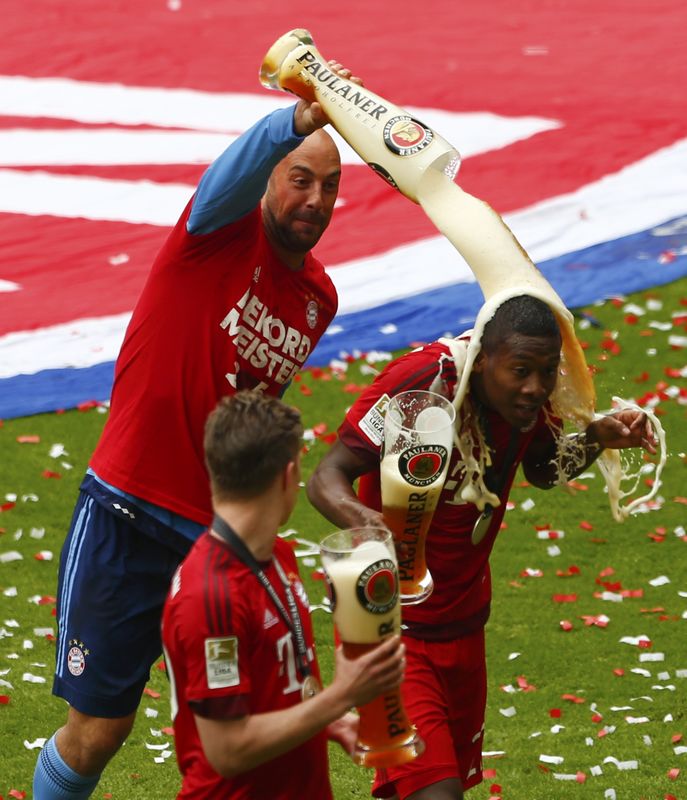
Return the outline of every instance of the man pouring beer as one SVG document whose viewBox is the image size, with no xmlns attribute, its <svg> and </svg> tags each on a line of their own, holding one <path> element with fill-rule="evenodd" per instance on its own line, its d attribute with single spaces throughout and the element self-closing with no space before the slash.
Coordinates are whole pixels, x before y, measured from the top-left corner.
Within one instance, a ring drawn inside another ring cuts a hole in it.
<svg viewBox="0 0 687 800">
<path fill-rule="evenodd" d="M 471 367 L 467 394 L 457 410 L 454 440 L 470 446 L 454 447 L 443 489 L 426 538 L 426 560 L 434 581 L 434 590 L 424 602 L 402 607 L 407 664 L 402 692 L 405 707 L 427 747 L 423 755 L 402 766 L 377 770 L 373 791 L 374 797 L 397 797 L 401 800 L 461 800 L 463 792 L 482 781 L 481 757 L 486 699 L 486 670 L 484 628 L 489 616 L 491 592 L 489 557 L 504 514 L 507 499 L 518 465 L 522 464 L 526 480 L 542 490 L 579 475 L 607 448 L 641 447 L 655 453 L 653 431 L 643 412 L 628 408 L 596 419 L 581 433 L 565 436 L 549 402 L 559 374 L 561 335 L 554 313 L 544 301 L 522 293 L 503 302 L 483 329 L 480 351 Z M 317 467 L 307 486 L 310 500 L 327 519 L 342 528 L 383 524 L 380 484 L 380 410 L 396 395 L 409 390 L 430 390 L 453 400 L 459 385 L 471 332 L 452 340 L 440 340 L 392 361 L 350 409 L 339 429 L 339 438 Z M 357 497 L 352 484 L 360 477 Z"/>
</svg>

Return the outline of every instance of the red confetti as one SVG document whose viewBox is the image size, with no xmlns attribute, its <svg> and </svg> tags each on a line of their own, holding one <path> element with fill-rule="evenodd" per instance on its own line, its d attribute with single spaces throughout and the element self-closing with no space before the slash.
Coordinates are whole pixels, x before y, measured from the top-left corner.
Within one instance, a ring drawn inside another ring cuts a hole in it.
<svg viewBox="0 0 687 800">
<path fill-rule="evenodd" d="M 562 710 L 558 708 L 554 708 L 549 710 L 549 713 L 550 717 L 558 719 L 559 718 L 561 718 L 562 714 Z"/>
<path fill-rule="evenodd" d="M 337 437 L 337 432 L 331 432 L 320 437 L 321 441 L 328 444 L 332 444 L 336 441 Z"/>
<path fill-rule="evenodd" d="M 638 643 L 638 647 L 641 649 L 648 649 L 652 647 L 652 643 L 650 640 L 646 639 L 641 639 Z"/>
<path fill-rule="evenodd" d="M 149 696 L 154 699 L 159 699 L 161 695 L 157 692 L 147 687 L 146 687 L 143 692 L 145 694 Z"/>
<path fill-rule="evenodd" d="M 603 719 L 602 715 L 598 713 L 594 713 L 591 718 L 592 722 L 596 724 L 600 723 Z"/>
<path fill-rule="evenodd" d="M 674 744 L 678 743 L 678 742 L 682 741 L 683 735 L 680 733 L 676 734 L 674 734 L 671 738 L 671 743 Z"/>
<path fill-rule="evenodd" d="M 315 436 L 318 437 L 322 436 L 327 430 L 327 424 L 324 422 L 320 422 L 313 426 L 312 430 Z"/>
<path fill-rule="evenodd" d="M 15 800 L 24 800 L 26 797 L 26 792 L 15 789 L 11 789 L 8 794 L 9 797 L 15 798 Z"/>
<path fill-rule="evenodd" d="M 16 506 L 16 502 L 7 502 L 3 504 L 0 504 L 0 513 L 3 512 L 10 510 Z"/>
<path fill-rule="evenodd" d="M 579 770 L 576 774 L 576 779 L 575 777 L 576 782 L 580 783 L 584 783 L 585 782 L 587 777 L 585 773 L 580 771 Z"/>
<path fill-rule="evenodd" d="M 40 443 L 40 435 L 21 435 L 16 437 L 17 443 L 27 444 L 31 444 Z"/>
<path fill-rule="evenodd" d="M 625 670 L 621 668 L 617 668 L 613 670 L 613 674 L 617 676 L 617 677 L 621 677 L 625 675 Z"/>
<path fill-rule="evenodd" d="M 644 371 L 638 376 L 633 379 L 635 383 L 642 383 L 648 381 L 650 376 L 648 372 Z"/>
<path fill-rule="evenodd" d="M 579 525 L 579 528 L 586 531 L 592 531 L 593 529 L 593 525 L 587 521 L 582 520 Z"/>
<path fill-rule="evenodd" d="M 561 603 L 567 603 L 576 602 L 578 598 L 577 594 L 554 594 L 552 598 L 554 602 Z"/>
<path fill-rule="evenodd" d="M 556 575 L 559 577 L 571 577 L 580 574 L 580 570 L 576 565 L 572 565 L 565 571 L 561 570 L 557 570 Z"/>
<path fill-rule="evenodd" d="M 312 391 L 307 385 L 303 384 L 301 384 L 299 388 L 300 392 L 305 396 L 310 396 L 312 395 Z"/>
<path fill-rule="evenodd" d="M 157 670 L 162 672 L 166 672 L 167 668 L 166 669 L 166 664 L 164 660 L 162 660 L 156 664 L 156 668 Z"/>
<path fill-rule="evenodd" d="M 99 401 L 91 400 L 90 401 L 86 401 L 79 404 L 77 408 L 80 412 L 84 412 L 101 405 L 97 402 Z"/>
<path fill-rule="evenodd" d="M 536 687 L 530 684 L 524 676 L 519 676 L 517 679 L 517 684 L 521 690 L 527 692 L 536 691 Z"/>
<path fill-rule="evenodd" d="M 61 474 L 50 470 L 45 469 L 42 473 L 42 477 L 49 479 L 59 479 L 61 478 Z"/>
<path fill-rule="evenodd" d="M 680 773 L 680 769 L 676 768 L 669 769 L 667 775 L 670 780 L 676 780 L 678 777 Z"/>
<path fill-rule="evenodd" d="M 174 736 L 174 728 L 172 727 L 165 727 L 161 729 L 164 734 L 168 736 Z"/>
<path fill-rule="evenodd" d="M 584 621 L 586 626 L 595 626 L 604 628 L 608 626 L 608 619 L 603 615 L 585 615 L 580 618 Z"/>
<path fill-rule="evenodd" d="M 625 315 L 625 323 L 629 325 L 636 325 L 639 320 L 639 317 L 635 314 L 630 313 Z"/>
<path fill-rule="evenodd" d="M 489 769 L 484 769 L 482 772 L 483 779 L 494 779 L 496 776 L 497 772 L 495 768 L 487 768 Z"/>
<path fill-rule="evenodd" d="M 573 694 L 563 694 L 562 699 L 575 704 L 581 704 L 585 703 L 585 699 L 580 697 Z"/>
<path fill-rule="evenodd" d="M 10 701 L 10 697 L 7 695 L 0 695 L 0 704 L 7 705 Z"/>
<path fill-rule="evenodd" d="M 573 626 L 571 622 L 567 620 L 563 620 L 559 622 L 560 628 L 564 631 L 569 631 L 573 629 Z"/>
</svg>

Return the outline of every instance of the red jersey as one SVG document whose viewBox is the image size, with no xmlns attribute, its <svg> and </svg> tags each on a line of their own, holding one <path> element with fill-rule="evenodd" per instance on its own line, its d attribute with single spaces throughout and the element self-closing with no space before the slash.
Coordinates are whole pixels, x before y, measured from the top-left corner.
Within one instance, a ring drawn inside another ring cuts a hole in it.
<svg viewBox="0 0 687 800">
<path fill-rule="evenodd" d="M 292 271 L 276 257 L 265 235 L 260 207 L 237 221 L 208 234 L 192 235 L 186 231 L 190 202 L 158 256 L 132 316 L 116 365 L 110 415 L 90 464 L 99 477 L 123 491 L 206 525 L 212 520 L 208 477 L 204 463 L 203 434 L 206 419 L 221 397 L 240 389 L 258 388 L 278 396 L 301 367 L 337 311 L 337 294 L 321 263 L 308 253 L 301 271 Z"/>
<path fill-rule="evenodd" d="M 504 514 L 506 501 L 518 466 L 533 438 L 551 436 L 542 411 L 533 429 L 527 432 L 513 432 L 517 439 L 515 454 L 500 494 L 501 505 L 493 511 L 491 527 L 479 545 L 472 545 L 471 532 L 480 513 L 475 505 L 456 498 L 456 489 L 461 483 L 463 466 L 457 448 L 453 450 L 445 483 L 426 538 L 426 560 L 434 581 L 434 591 L 422 604 L 403 606 L 403 622 L 408 625 L 408 632 L 420 638 L 453 638 L 471 633 L 483 627 L 489 616 L 491 593 L 489 557 Z M 340 441 L 369 462 L 370 472 L 362 476 L 359 483 L 359 497 L 367 506 L 381 511 L 381 500 L 379 462 L 384 418 L 376 405 L 381 399 L 414 389 L 429 390 L 435 379 L 442 382 L 446 395 L 452 399 L 457 383 L 456 370 L 448 348 L 439 341 L 394 360 L 361 395 L 349 411 L 339 430 Z M 495 412 L 487 411 L 491 440 L 492 458 L 497 472 L 501 471 L 513 428 Z"/>
<path fill-rule="evenodd" d="M 178 799 L 201 800 L 259 800 L 331 799 L 326 736 L 324 731 L 286 754 L 229 780 L 219 776 L 205 759 L 193 714 L 213 719 L 226 719 L 288 708 L 302 701 L 293 636 L 265 588 L 224 542 L 206 533 L 200 537 L 174 576 L 163 614 L 163 641 L 171 685 L 177 760 L 184 780 Z M 292 549 L 278 538 L 271 563 L 260 565 L 287 610 L 285 591 L 274 565 L 275 557 L 290 581 L 303 626 L 313 673 L 319 680 L 308 602 Z"/>
</svg>

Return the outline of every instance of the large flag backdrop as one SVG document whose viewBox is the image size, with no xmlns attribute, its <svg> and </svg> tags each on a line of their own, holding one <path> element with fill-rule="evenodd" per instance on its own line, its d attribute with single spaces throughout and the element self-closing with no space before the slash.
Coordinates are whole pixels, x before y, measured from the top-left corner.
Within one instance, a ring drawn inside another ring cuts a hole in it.
<svg viewBox="0 0 687 800">
<path fill-rule="evenodd" d="M 287 96 L 262 89 L 256 76 L 263 54 L 277 37 L 293 27 L 308 27 L 325 58 L 335 57 L 363 77 L 368 88 L 425 120 L 462 152 L 459 184 L 497 209 L 570 308 L 670 281 L 687 273 L 687 116 L 683 108 L 687 71 L 683 0 L 541 0 L 473 2 L 434 0 L 425 4 L 355 0 L 339 5 L 307 3 L 240 3 L 227 0 L 70 0 L 29 0 L 5 15 L 0 77 L 0 418 L 47 411 L 109 396 L 114 362 L 128 319 L 154 257 L 209 161 L 262 114 L 291 102 Z M 469 327 L 483 298 L 468 267 L 417 206 L 393 191 L 343 143 L 344 176 L 335 219 L 317 249 L 339 290 L 341 311 L 308 363 L 325 364 L 344 351 L 396 348 Z"/>
</svg>

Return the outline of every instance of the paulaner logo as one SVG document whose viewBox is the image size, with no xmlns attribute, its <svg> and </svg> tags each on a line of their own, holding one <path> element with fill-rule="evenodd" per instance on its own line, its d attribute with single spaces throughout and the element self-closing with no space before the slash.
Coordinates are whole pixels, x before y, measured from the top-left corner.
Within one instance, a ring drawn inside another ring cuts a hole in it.
<svg viewBox="0 0 687 800">
<path fill-rule="evenodd" d="M 325 65 L 318 61 L 313 53 L 309 50 L 297 59 L 298 63 L 303 65 L 303 69 L 311 75 L 314 83 L 315 79 L 321 86 L 323 93 L 327 98 L 331 94 L 332 101 L 340 97 L 359 111 L 363 112 L 378 121 L 389 109 L 376 100 L 371 98 L 360 88 L 341 79 Z"/>
<path fill-rule="evenodd" d="M 408 116 L 397 116 L 390 119 L 385 125 L 383 134 L 385 143 L 388 149 L 400 156 L 408 156 L 416 154 L 427 147 L 433 141 L 434 135 L 432 131 L 420 122 Z"/>
<path fill-rule="evenodd" d="M 398 464 L 399 471 L 405 481 L 414 486 L 423 487 L 427 486 L 435 481 L 445 466 L 448 455 L 447 449 L 440 445 L 419 445 L 407 449 L 400 454 Z"/>
<path fill-rule="evenodd" d="M 398 598 L 398 589 L 397 572 L 394 562 L 389 559 L 383 559 L 369 565 L 360 575 L 356 584 L 356 593 L 359 601 L 366 610 L 374 614 L 386 614 L 395 606 Z"/>
</svg>

